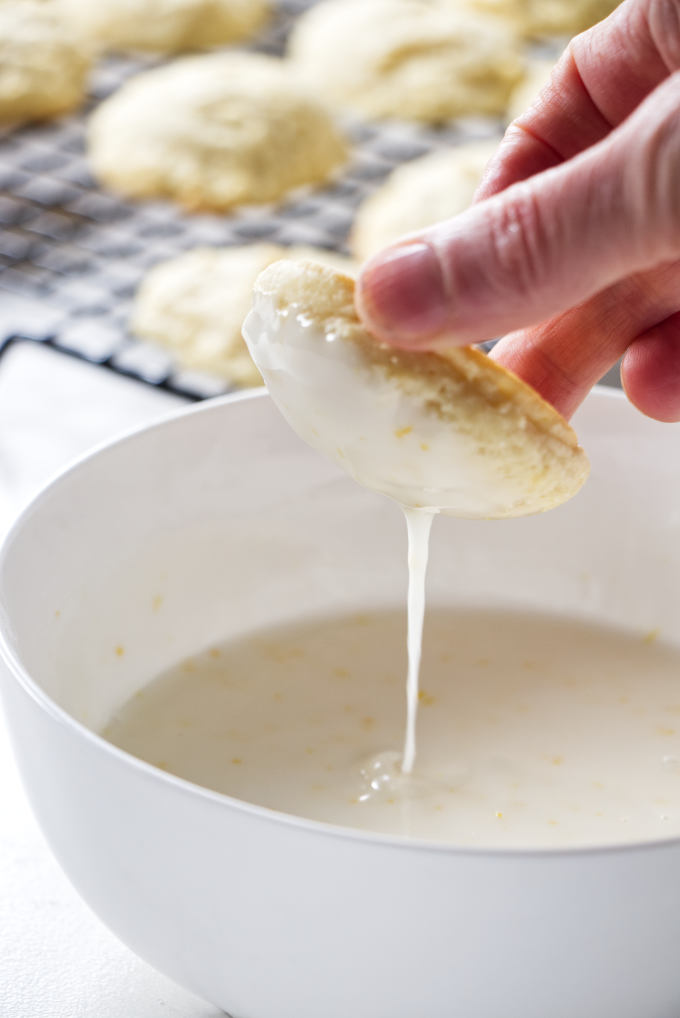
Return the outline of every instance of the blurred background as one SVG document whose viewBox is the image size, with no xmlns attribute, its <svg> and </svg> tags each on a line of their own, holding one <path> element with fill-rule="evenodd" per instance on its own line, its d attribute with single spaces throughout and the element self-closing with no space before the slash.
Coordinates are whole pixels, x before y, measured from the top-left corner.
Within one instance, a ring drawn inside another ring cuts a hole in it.
<svg viewBox="0 0 680 1018">
<path fill-rule="evenodd" d="M 347 271 L 396 236 L 462 210 L 471 200 L 484 165 L 510 118 L 531 102 L 569 38 L 615 6 L 604 0 L 265 0 L 0 0 L 0 533 L 51 474 L 96 444 L 190 403 L 258 382 L 238 334 L 256 273 L 291 246 L 344 256 Z M 189 998 L 128 954 L 89 916 L 46 853 L 20 793 L 4 736 L 0 735 L 0 1015 L 15 1018 L 158 1018 L 162 1015 L 213 1016 L 215 1010 Z M 271 58 L 271 81 L 253 104 L 247 94 L 250 70 L 237 74 L 238 85 L 220 85 L 221 65 L 215 64 L 215 94 L 192 98 L 191 73 L 176 102 L 163 103 L 161 78 L 140 79 L 197 51 L 257 53 Z M 304 120 L 312 113 L 336 133 L 338 156 L 305 177 Z M 237 167 L 249 180 L 217 198 L 213 179 Z M 185 153 L 195 178 L 191 199 L 178 183 Z M 257 173 L 281 180 L 280 194 L 272 200 Z"/>
</svg>

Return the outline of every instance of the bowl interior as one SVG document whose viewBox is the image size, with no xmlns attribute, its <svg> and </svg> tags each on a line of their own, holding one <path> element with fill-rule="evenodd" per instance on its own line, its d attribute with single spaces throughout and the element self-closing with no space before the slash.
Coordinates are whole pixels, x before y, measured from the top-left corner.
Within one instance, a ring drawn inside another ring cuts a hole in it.
<svg viewBox="0 0 680 1018">
<path fill-rule="evenodd" d="M 97 730 L 125 700 L 162 670 L 212 644 L 260 627 L 329 614 L 406 605 L 406 539 L 402 512 L 393 502 L 363 490 L 296 438 L 264 395 L 254 395 L 201 406 L 98 452 L 58 479 L 21 518 L 7 542 L 0 566 L 4 637 L 10 651 L 34 683 L 68 713 Z M 429 604 L 535 609 L 645 631 L 659 629 L 668 641 L 680 642 L 676 608 L 680 593 L 680 473 L 676 470 L 680 429 L 643 419 L 619 394 L 596 390 L 574 421 L 592 464 L 592 477 L 574 501 L 543 516 L 500 522 L 437 520 L 434 528 L 428 584 Z"/>
</svg>

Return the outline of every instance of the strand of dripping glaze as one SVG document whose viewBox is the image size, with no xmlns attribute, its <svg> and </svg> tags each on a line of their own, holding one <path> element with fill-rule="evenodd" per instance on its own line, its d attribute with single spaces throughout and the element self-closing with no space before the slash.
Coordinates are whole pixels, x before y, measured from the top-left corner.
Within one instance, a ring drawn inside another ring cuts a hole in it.
<svg viewBox="0 0 680 1018">
<path fill-rule="evenodd" d="M 408 536 L 408 577 L 407 632 L 408 668 L 406 689 L 407 699 L 407 721 L 401 773 L 411 774 L 414 768 L 416 753 L 416 730 L 419 695 L 419 679 L 425 606 L 425 584 L 429 552 L 429 543 L 434 513 L 403 506 Z"/>
</svg>

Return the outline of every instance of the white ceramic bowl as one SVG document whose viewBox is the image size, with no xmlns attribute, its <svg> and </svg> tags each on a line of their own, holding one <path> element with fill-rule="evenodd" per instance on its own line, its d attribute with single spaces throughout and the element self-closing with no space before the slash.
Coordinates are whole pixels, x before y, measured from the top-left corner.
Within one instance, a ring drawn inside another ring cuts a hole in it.
<svg viewBox="0 0 680 1018">
<path fill-rule="evenodd" d="M 25 511 L 6 543 L 0 564 L 1 629 L 4 695 L 19 764 L 36 814 L 62 867 L 91 907 L 139 956 L 238 1018 L 676 1018 L 680 1011 L 680 842 L 572 851 L 464 851 L 324 826 L 262 809 L 200 789 L 126 755 L 93 734 L 117 706 L 156 674 L 184 656 L 247 628 L 341 610 L 403 604 L 406 578 L 403 521 L 395 505 L 361 490 L 291 434 L 265 395 L 205 404 L 97 452 L 60 477 Z M 444 520 L 435 529 L 429 589 L 431 602 L 537 607 L 644 630 L 659 626 L 680 640 L 680 430 L 643 419 L 615 393 L 598 391 L 578 414 L 576 425 L 593 463 L 592 479 L 575 501 L 543 517 L 495 523 Z"/>
</svg>

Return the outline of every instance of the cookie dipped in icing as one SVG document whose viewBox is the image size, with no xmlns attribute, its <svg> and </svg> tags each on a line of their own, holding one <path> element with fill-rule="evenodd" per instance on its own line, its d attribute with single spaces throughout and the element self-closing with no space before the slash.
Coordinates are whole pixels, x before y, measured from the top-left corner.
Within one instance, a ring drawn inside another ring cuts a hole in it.
<svg viewBox="0 0 680 1018">
<path fill-rule="evenodd" d="M 303 439 L 341 465 L 356 481 L 409 507 L 466 518 L 500 519 L 539 513 L 558 506 L 576 494 L 587 478 L 590 466 L 573 430 L 560 414 L 525 383 L 473 347 L 460 347 L 436 353 L 403 351 L 378 343 L 363 327 L 354 307 L 354 280 L 312 262 L 279 261 L 267 268 L 256 281 L 253 309 L 244 324 L 244 337 L 273 399 L 289 423 Z"/>
</svg>

